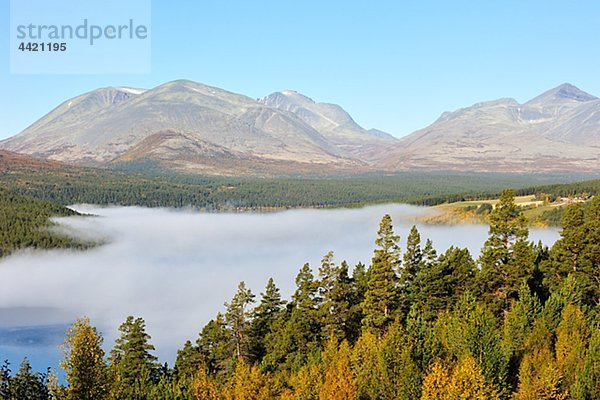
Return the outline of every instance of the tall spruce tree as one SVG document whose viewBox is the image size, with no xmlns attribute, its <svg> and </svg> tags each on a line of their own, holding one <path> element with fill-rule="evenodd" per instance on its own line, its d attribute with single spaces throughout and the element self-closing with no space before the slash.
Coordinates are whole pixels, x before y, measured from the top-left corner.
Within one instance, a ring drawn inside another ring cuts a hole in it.
<svg viewBox="0 0 600 400">
<path fill-rule="evenodd" d="M 226 303 L 226 318 L 227 322 L 230 327 L 233 334 L 236 352 L 237 357 L 248 361 L 249 357 L 248 345 L 249 339 L 248 334 L 250 323 L 249 324 L 250 312 L 248 308 L 254 301 L 255 295 L 246 286 L 244 281 L 239 283 L 237 291 L 230 303 Z"/>
<path fill-rule="evenodd" d="M 260 362 L 263 358 L 266 352 L 266 337 L 272 332 L 274 324 L 281 313 L 286 301 L 282 300 L 279 288 L 278 289 L 271 277 L 266 286 L 265 291 L 261 293 L 261 297 L 260 304 L 254 309 L 252 322 L 250 330 L 250 349 L 251 357 L 253 362 Z"/>
<path fill-rule="evenodd" d="M 153 384 L 157 379 L 159 368 L 156 357 L 152 353 L 156 348 L 149 342 L 151 338 L 146 331 L 144 318 L 129 316 L 119 328 L 121 334 L 110 353 L 109 361 L 111 374 L 113 378 L 113 386 L 111 390 L 111 397 L 133 399 L 137 400 L 147 398 Z"/>
<path fill-rule="evenodd" d="M 464 293 L 472 289 L 477 270 L 477 267 L 468 250 L 451 246 L 446 252 L 440 255 L 437 261 L 430 268 L 422 270 L 417 277 L 415 285 L 416 289 L 414 299 L 415 302 L 426 319 L 431 320 L 437 317 L 438 312 L 445 310 L 457 303 Z"/>
<path fill-rule="evenodd" d="M 354 283 L 357 298 L 358 298 L 361 304 L 363 302 L 368 287 L 368 283 L 369 279 L 368 272 L 365 265 L 360 261 L 354 268 L 352 272 L 352 279 Z"/>
<path fill-rule="evenodd" d="M 352 343 L 356 341 L 360 334 L 362 317 L 361 306 L 364 296 L 361 294 L 354 276 L 350 277 L 348 263 L 343 260 L 339 267 L 338 279 L 338 283 L 334 288 L 333 292 L 335 320 L 335 330 L 338 340 L 343 341 L 344 339 Z"/>
<path fill-rule="evenodd" d="M 333 251 L 329 251 L 323 258 L 319 270 L 319 274 L 320 280 L 318 284 L 318 289 L 320 297 L 320 312 L 324 329 L 323 336 L 329 339 L 334 337 L 335 312 L 334 307 L 333 290 L 337 285 L 339 269 L 335 264 L 333 260 Z"/>
<path fill-rule="evenodd" d="M 402 266 L 400 269 L 400 283 L 405 287 L 411 288 L 409 287 L 414 281 L 421 268 L 423 259 L 423 253 L 421 249 L 421 238 L 417 228 L 413 225 L 407 238 L 407 246 L 403 256 L 403 261 Z"/>
<path fill-rule="evenodd" d="M 319 316 L 318 285 L 315 281 L 309 264 L 305 263 L 296 277 L 296 290 L 292 296 L 292 300 L 287 306 L 287 310 L 274 325 L 273 332 L 267 336 L 267 354 L 263 362 L 264 367 L 269 370 L 282 369 L 296 369 L 305 363 L 309 354 L 315 352 L 320 348 L 321 336 L 321 326 Z"/>
<path fill-rule="evenodd" d="M 348 266 L 344 260 L 339 266 L 333 262 L 333 252 L 329 252 L 323 259 L 319 274 L 320 278 L 319 285 L 320 302 L 319 309 L 323 328 L 322 335 L 325 341 L 334 338 L 340 341 L 355 335 L 350 331 L 356 330 L 356 326 L 351 326 L 357 324 L 355 310 L 353 307 L 356 303 L 356 297 L 352 280 L 349 275 Z"/>
<path fill-rule="evenodd" d="M 421 270 L 427 270 L 431 268 L 435 262 L 437 258 L 437 253 L 433 246 L 432 240 L 428 238 L 422 251 L 422 263 Z"/>
<path fill-rule="evenodd" d="M 415 286 L 416 281 L 423 265 L 423 254 L 421 248 L 421 238 L 417 228 L 413 225 L 407 238 L 407 245 L 403 257 L 403 261 L 399 270 L 399 279 L 400 283 L 399 292 L 400 299 L 399 308 L 403 318 L 408 312 L 411 305 L 415 300 L 418 290 Z"/>
<path fill-rule="evenodd" d="M 520 283 L 531 275 L 534 257 L 533 247 L 527 242 L 528 232 L 526 221 L 519 206 L 514 203 L 514 191 L 508 189 L 503 191 L 499 200 L 489 217 L 489 237 L 485 243 L 479 261 L 481 268 L 478 284 L 481 293 L 485 295 L 494 312 L 507 309 L 510 303 L 510 299 L 516 297 Z"/>
<path fill-rule="evenodd" d="M 368 329 L 383 330 L 393 318 L 393 313 L 397 306 L 398 300 L 398 270 L 400 263 L 400 250 L 398 246 L 399 236 L 394 234 L 391 216 L 386 214 L 381 221 L 377 239 L 375 243 L 379 247 L 375 250 L 371 266 L 369 270 L 369 280 L 364 302 L 363 307 L 364 317 L 363 322 L 363 326 Z"/>
<path fill-rule="evenodd" d="M 225 317 L 222 313 L 218 313 L 216 317 L 205 325 L 200 333 L 196 343 L 205 364 L 208 373 L 220 380 L 224 380 L 226 376 L 232 372 L 235 364 L 235 345 L 232 339 L 233 335 L 226 322 Z"/>
<path fill-rule="evenodd" d="M 583 302 L 591 307 L 600 304 L 600 227 L 600 197 L 596 196 L 585 214 L 580 204 L 574 204 L 567 207 L 562 222 L 561 239 L 557 241 L 550 251 L 550 258 L 541 264 L 541 268 L 544 273 L 544 282 L 550 289 L 555 291 L 562 287 L 566 278 L 570 275 L 578 282 L 581 287 Z"/>
<path fill-rule="evenodd" d="M 187 340 L 182 349 L 178 350 L 174 369 L 178 377 L 183 378 L 190 379 L 197 373 L 199 366 L 203 364 L 203 359 L 198 347 L 193 345 L 191 341 Z"/>
</svg>

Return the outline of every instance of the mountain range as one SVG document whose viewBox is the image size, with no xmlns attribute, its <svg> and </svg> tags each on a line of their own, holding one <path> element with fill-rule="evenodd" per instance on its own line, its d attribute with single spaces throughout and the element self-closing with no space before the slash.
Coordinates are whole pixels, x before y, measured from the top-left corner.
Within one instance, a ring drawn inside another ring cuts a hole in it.
<svg viewBox="0 0 600 400">
<path fill-rule="evenodd" d="M 430 170 L 532 172 L 565 171 L 600 171 L 600 100 L 569 84 L 563 84 L 523 104 L 511 99 L 500 99 L 445 113 L 431 125 L 400 139 L 379 130 L 362 128 L 342 107 L 334 104 L 319 103 L 300 93 L 289 90 L 273 93 L 260 100 L 187 80 L 177 80 L 148 90 L 128 87 L 100 88 L 65 101 L 19 134 L 0 142 L 0 148 L 45 159 L 102 167 L 152 164 L 168 170 L 215 175 L 277 175 L 350 173 L 376 171 Z"/>
</svg>

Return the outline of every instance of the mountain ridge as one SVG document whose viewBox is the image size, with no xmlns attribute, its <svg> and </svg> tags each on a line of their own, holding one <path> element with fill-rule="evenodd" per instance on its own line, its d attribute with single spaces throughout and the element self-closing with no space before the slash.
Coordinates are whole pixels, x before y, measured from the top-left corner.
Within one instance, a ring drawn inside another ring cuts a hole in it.
<svg viewBox="0 0 600 400">
<path fill-rule="evenodd" d="M 511 98 L 482 102 L 450 112 L 443 113 L 434 123 L 403 138 L 380 160 L 383 167 L 390 169 L 427 169 L 497 171 L 529 172 L 557 170 L 600 171 L 600 99 L 585 92 L 570 84 L 563 84 L 541 94 L 522 104 Z"/>
<path fill-rule="evenodd" d="M 600 171 L 600 99 L 570 84 L 562 84 L 539 95 L 522 104 L 511 98 L 505 98 L 481 102 L 443 114 L 430 125 L 399 139 L 383 131 L 362 128 L 340 105 L 317 102 L 302 93 L 288 89 L 257 99 L 193 81 L 181 79 L 164 83 L 151 89 L 121 86 L 96 89 L 64 101 L 20 133 L 0 142 L 0 148 L 44 158 L 92 166 L 109 166 L 149 159 L 168 169 L 217 175 L 299 173 L 321 170 L 325 173 L 411 170 L 466 170 L 526 172 L 537 171 Z"/>
</svg>

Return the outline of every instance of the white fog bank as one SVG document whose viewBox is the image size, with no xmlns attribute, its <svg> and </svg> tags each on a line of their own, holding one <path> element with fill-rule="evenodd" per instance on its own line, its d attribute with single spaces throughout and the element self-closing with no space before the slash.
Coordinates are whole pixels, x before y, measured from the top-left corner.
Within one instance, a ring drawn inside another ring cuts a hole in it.
<svg viewBox="0 0 600 400">
<path fill-rule="evenodd" d="M 309 262 L 316 273 L 322 255 L 333 249 L 337 263 L 346 259 L 351 266 L 361 261 L 368 265 L 371 258 L 379 222 L 385 212 L 392 215 L 396 232 L 400 234 L 402 247 L 415 218 L 429 211 L 425 208 L 403 205 L 382 205 L 356 209 L 316 210 L 292 210 L 274 213 L 217 214 L 132 207 L 101 208 L 92 206 L 75 206 L 79 210 L 99 217 L 70 217 L 57 219 L 62 228 L 83 237 L 107 239 L 107 244 L 84 252 L 54 251 L 28 251 L 19 253 L 0 261 L 0 330 L 0 356 L 37 351 L 42 362 L 54 364 L 60 356 L 56 341 L 61 339 L 55 326 L 65 325 L 86 314 L 104 335 L 106 348 L 112 347 L 118 327 L 127 315 L 143 316 L 161 361 L 172 364 L 177 350 L 188 339 L 194 341 L 204 324 L 212 318 L 234 294 L 239 281 L 244 280 L 257 296 L 272 276 L 286 298 L 293 292 L 295 275 L 304 262 Z M 440 226 L 418 225 L 423 241 L 430 237 L 439 253 L 452 245 L 469 248 L 475 258 L 487 236 L 487 226 L 477 225 Z M 14 327 L 34 328 L 41 325 L 54 326 L 51 339 L 40 341 L 38 350 L 19 341 L 7 343 L 3 337 Z M 530 234 L 530 239 L 550 245 L 559 237 L 557 230 L 533 229 Z M 13 365 L 21 360 L 12 359 Z"/>
</svg>

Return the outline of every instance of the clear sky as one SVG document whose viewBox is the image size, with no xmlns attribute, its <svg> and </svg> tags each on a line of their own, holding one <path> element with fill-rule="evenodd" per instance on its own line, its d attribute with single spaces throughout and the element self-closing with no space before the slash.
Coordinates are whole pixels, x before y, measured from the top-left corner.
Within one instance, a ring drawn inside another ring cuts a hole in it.
<svg viewBox="0 0 600 400">
<path fill-rule="evenodd" d="M 171 80 L 185 78 L 259 98 L 277 90 L 294 89 L 319 101 L 341 104 L 363 127 L 385 130 L 400 137 L 433 122 L 442 112 L 501 97 L 512 97 L 522 102 L 564 82 L 569 82 L 592 94 L 600 95 L 600 0 L 570 2 L 549 0 L 489 1 L 350 1 L 262 1 L 152 0 L 152 50 L 151 73 L 135 75 L 10 75 L 8 42 L 9 0 L 0 0 L 0 26 L 6 31 L 0 38 L 0 139 L 19 132 L 64 100 L 95 88 L 109 86 L 132 86 L 149 88 Z"/>
</svg>

